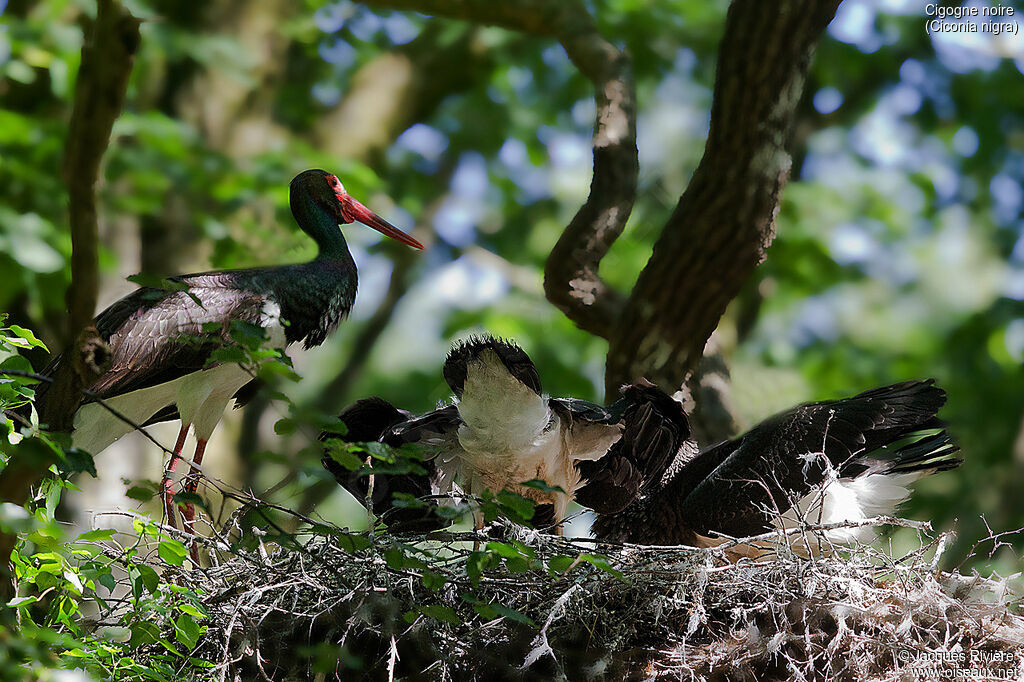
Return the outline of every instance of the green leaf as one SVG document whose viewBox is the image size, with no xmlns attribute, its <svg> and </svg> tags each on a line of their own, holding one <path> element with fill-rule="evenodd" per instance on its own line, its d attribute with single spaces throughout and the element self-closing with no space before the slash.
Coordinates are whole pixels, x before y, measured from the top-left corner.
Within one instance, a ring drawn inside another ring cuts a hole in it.
<svg viewBox="0 0 1024 682">
<path fill-rule="evenodd" d="M 236 346 L 224 346 L 217 349 L 210 354 L 208 361 L 208 365 L 219 363 L 224 364 L 239 364 L 244 365 L 250 360 L 243 349 Z"/>
<path fill-rule="evenodd" d="M 184 613 L 186 613 L 197 619 L 204 619 L 209 617 L 207 613 L 194 605 L 185 603 L 187 604 L 180 604 L 178 608 Z"/>
<path fill-rule="evenodd" d="M 12 608 L 17 607 L 24 607 L 29 605 L 38 601 L 38 597 L 34 595 L 29 595 L 31 596 L 16 597 L 7 602 L 7 606 Z"/>
<path fill-rule="evenodd" d="M 527 522 L 533 518 L 535 507 L 534 502 L 518 494 L 503 490 L 498 494 L 496 498 L 501 505 L 505 513 L 511 520 L 522 523 Z"/>
<path fill-rule="evenodd" d="M 184 658 L 186 656 L 177 650 L 171 642 L 166 639 L 161 637 L 158 641 L 167 651 L 174 655 L 178 657 Z M 177 627 L 176 632 L 177 634 Z"/>
<path fill-rule="evenodd" d="M 143 502 L 147 502 L 153 498 L 157 493 L 149 487 L 139 486 L 132 486 L 127 490 L 126 495 L 128 498 Z"/>
<path fill-rule="evenodd" d="M 530 488 L 549 493 L 564 493 L 564 490 L 558 486 L 552 486 L 540 479 L 532 479 L 519 484 L 525 487 Z"/>
<path fill-rule="evenodd" d="M 295 420 L 288 418 L 283 418 L 274 423 L 274 431 L 276 435 L 289 435 L 295 432 L 297 428 Z"/>
<path fill-rule="evenodd" d="M 432 502 L 420 499 L 410 493 L 392 492 L 392 506 L 397 508 L 410 509 L 427 509 L 436 506 Z"/>
<path fill-rule="evenodd" d="M 627 582 L 623 573 L 612 566 L 608 558 L 600 555 L 582 554 L 580 560 L 590 564 L 624 582 Z"/>
<path fill-rule="evenodd" d="M 207 505 L 205 500 L 197 494 L 183 491 L 174 494 L 172 498 L 175 505 L 179 505 L 192 504 L 201 508 L 209 512 Z"/>
<path fill-rule="evenodd" d="M 484 571 L 491 568 L 498 566 L 500 562 L 500 558 L 493 554 L 481 551 L 473 551 L 468 557 L 466 563 L 466 573 L 474 587 L 478 585 Z"/>
<path fill-rule="evenodd" d="M 522 556 L 521 552 L 516 547 L 500 542 L 487 542 L 486 549 L 502 557 L 517 558 L 521 558 Z"/>
<path fill-rule="evenodd" d="M 138 579 L 142 584 L 151 594 L 156 595 L 159 587 L 159 576 L 153 568 L 144 564 L 139 564 L 135 567 L 138 572 Z"/>
<path fill-rule="evenodd" d="M 455 625 L 461 624 L 461 621 L 453 609 L 440 605 L 428 605 L 417 607 L 417 610 L 424 615 L 440 622 L 449 623 Z"/>
<path fill-rule="evenodd" d="M 16 457 L 21 458 L 28 463 L 30 461 L 40 468 L 45 468 L 58 461 L 59 455 L 50 445 L 40 438 L 36 437 L 29 437 L 23 439 L 16 445 L 8 449 L 5 443 L 5 447 L 12 458 Z"/>
<path fill-rule="evenodd" d="M 421 576 L 421 580 L 424 586 L 432 591 L 436 591 L 444 587 L 447 582 L 447 578 L 442 574 L 427 570 L 425 570 Z"/>
<path fill-rule="evenodd" d="M 18 325 L 11 325 L 8 329 L 18 337 L 25 340 L 28 344 L 28 347 L 34 347 L 41 348 L 48 351 L 48 349 L 43 342 L 38 339 L 31 330 L 29 330 Z"/>
<path fill-rule="evenodd" d="M 116 531 L 112 529 L 94 529 L 83 533 L 78 536 L 75 541 L 78 542 L 91 542 L 108 541 L 112 539 Z"/>
<path fill-rule="evenodd" d="M 496 619 L 499 615 L 496 609 L 492 605 L 484 603 L 478 603 L 473 606 L 475 612 L 488 621 Z"/>
<path fill-rule="evenodd" d="M 312 416 L 311 420 L 313 424 L 321 430 L 333 436 L 344 436 L 349 432 L 346 423 L 335 417 L 317 414 Z"/>
<path fill-rule="evenodd" d="M 374 441 L 367 441 L 359 444 L 362 449 L 372 455 L 374 459 L 380 460 L 386 462 L 396 462 L 396 450 L 383 443 Z"/>
<path fill-rule="evenodd" d="M 576 560 L 574 557 L 563 555 L 559 555 L 551 558 L 548 562 L 548 567 L 551 572 L 557 574 L 564 574 Z"/>
<path fill-rule="evenodd" d="M 158 554 L 165 563 L 176 566 L 182 566 L 187 553 L 187 550 L 183 543 L 173 539 L 169 540 L 163 540 L 158 543 Z"/>
<path fill-rule="evenodd" d="M 100 574 L 97 578 L 97 581 L 104 587 L 112 592 L 116 586 L 116 582 L 112 574 L 108 571 Z"/>
<path fill-rule="evenodd" d="M 189 650 L 195 648 L 201 634 L 201 628 L 190 615 L 182 613 L 175 621 L 175 631 L 176 639 Z"/>
<path fill-rule="evenodd" d="M 333 460 L 345 468 L 351 471 L 359 470 L 363 465 L 363 461 L 342 442 L 334 439 L 327 440 L 328 453 Z"/>
<path fill-rule="evenodd" d="M 66 485 L 63 479 L 56 477 L 51 477 L 44 480 L 40 487 L 45 499 L 45 506 L 47 518 L 53 518 L 57 507 L 60 501 L 61 495 Z"/>
<path fill-rule="evenodd" d="M 130 645 L 134 648 L 155 643 L 160 640 L 160 632 L 159 628 L 155 623 L 147 621 L 137 621 L 130 624 L 131 634 Z"/>
<path fill-rule="evenodd" d="M 64 460 L 62 469 L 68 473 L 88 472 L 94 479 L 97 475 L 93 457 L 90 453 L 74 448 L 72 448 L 64 451 Z"/>
<path fill-rule="evenodd" d="M 366 549 L 371 546 L 371 542 L 368 537 L 360 535 L 345 533 L 339 533 L 335 536 L 338 538 L 338 544 L 345 552 L 354 553 Z"/>
<path fill-rule="evenodd" d="M 536 623 L 527 616 L 516 610 L 497 603 L 491 603 L 490 606 L 500 615 L 512 621 L 522 623 L 532 627 L 536 627 Z"/>
<path fill-rule="evenodd" d="M 229 325 L 229 334 L 232 340 L 244 347 L 253 350 L 260 348 L 267 338 L 267 331 L 259 325 L 239 319 L 231 319 Z"/>
<path fill-rule="evenodd" d="M 394 570 L 413 569 L 420 569 L 425 567 L 426 565 L 423 561 L 415 557 L 411 556 L 402 549 L 398 547 L 394 547 L 387 549 L 384 553 L 384 557 L 388 566 Z"/>
</svg>

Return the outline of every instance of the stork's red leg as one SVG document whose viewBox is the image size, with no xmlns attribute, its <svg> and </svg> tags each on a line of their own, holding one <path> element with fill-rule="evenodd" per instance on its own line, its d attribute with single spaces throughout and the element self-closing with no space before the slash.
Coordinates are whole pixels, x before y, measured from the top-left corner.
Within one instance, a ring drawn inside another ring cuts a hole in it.
<svg viewBox="0 0 1024 682">
<path fill-rule="evenodd" d="M 186 492 L 192 493 L 196 492 L 201 474 L 198 468 L 202 463 L 203 458 L 207 441 L 199 438 L 193 459 L 190 465 L 190 471 L 185 480 L 185 484 L 184 488 Z"/>
<path fill-rule="evenodd" d="M 177 528 L 176 515 L 174 511 L 172 481 L 171 476 L 181 458 L 181 454 L 187 435 L 190 424 L 182 423 L 176 443 L 167 467 L 165 468 L 161 484 L 163 495 L 164 507 L 167 523 L 172 527 Z"/>
<path fill-rule="evenodd" d="M 473 551 L 475 552 L 480 550 L 481 542 L 478 536 L 482 532 L 484 524 L 484 516 L 482 512 L 474 511 L 473 515 L 475 536 L 473 546 Z"/>
<path fill-rule="evenodd" d="M 207 441 L 202 439 L 197 439 L 197 444 L 193 459 L 190 465 L 190 470 L 184 481 L 183 490 L 187 493 L 195 493 L 197 489 L 200 475 L 199 467 L 202 463 Z M 194 505 L 190 502 L 186 502 L 183 513 L 185 530 L 194 534 L 193 524 L 195 515 Z M 194 543 L 190 543 L 190 556 L 195 565 L 199 566 L 197 549 Z"/>
</svg>

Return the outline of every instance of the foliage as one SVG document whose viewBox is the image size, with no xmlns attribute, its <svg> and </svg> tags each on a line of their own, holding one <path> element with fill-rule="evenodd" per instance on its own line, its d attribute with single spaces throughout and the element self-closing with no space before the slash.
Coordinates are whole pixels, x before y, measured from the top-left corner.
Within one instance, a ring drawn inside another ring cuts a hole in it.
<svg viewBox="0 0 1024 682">
<path fill-rule="evenodd" d="M 134 527 L 138 535 L 128 547 L 114 541 L 115 530 L 89 530 L 68 543 L 50 519 L 39 510 L 35 515 L 39 528 L 25 535 L 16 557 L 17 576 L 24 594 L 9 604 L 22 612 L 24 640 L 48 641 L 52 646 L 50 665 L 58 660 L 61 667 L 83 669 L 97 677 L 107 679 L 174 680 L 183 665 L 202 670 L 210 664 L 189 655 L 206 629 L 202 622 L 208 617 L 200 595 L 160 578 L 152 560 L 139 550 L 146 541 L 156 544 L 160 562 L 167 566 L 181 566 L 187 553 L 181 541 L 163 535 L 152 522 L 136 519 Z M 84 617 L 90 610 L 100 616 L 99 625 Z M 142 661 L 139 654 L 142 647 L 151 647 Z"/>
<path fill-rule="evenodd" d="M 360 299 L 352 319 L 322 350 L 293 358 L 254 346 L 243 328 L 221 359 L 243 360 L 272 387 L 245 410 L 236 457 L 248 490 L 292 477 L 263 505 L 232 489 L 240 527 L 257 527 L 295 551 L 296 529 L 363 524 L 323 472 L 320 446 L 309 444 L 341 405 L 373 393 L 417 412 L 449 397 L 438 370 L 451 338 L 481 329 L 517 339 L 537 362 L 547 392 L 599 401 L 605 343 L 580 331 L 544 301 L 541 287 L 543 260 L 588 189 L 593 104 L 588 86 L 556 44 L 546 39 L 342 2 L 214 4 L 201 14 L 187 3 L 143 0 L 129 4 L 146 21 L 125 113 L 117 123 L 100 190 L 105 301 L 125 292 L 123 278 L 141 271 L 146 282 L 184 271 L 302 260 L 313 248 L 289 225 L 286 183 L 300 169 L 320 166 L 339 173 L 350 191 L 405 228 L 419 218 L 436 241 L 415 264 L 373 348 L 359 346 L 375 309 L 384 309 L 395 251 L 354 230 L 346 232 L 360 266 Z M 847 0 L 818 51 L 796 129 L 793 178 L 782 200 L 776 243 L 720 328 L 740 418 L 747 423 L 803 400 L 832 398 L 909 377 L 936 376 L 951 398 L 942 413 L 967 456 L 963 468 L 920 485 L 906 513 L 960 530 L 944 565 L 1018 571 L 1021 541 L 991 557 L 969 555 L 972 541 L 988 531 L 1024 526 L 1019 462 L 1024 394 L 1023 116 L 1018 103 L 1021 60 L 925 35 L 915 8 Z M 195 602 L 152 569 L 181 555 L 177 540 L 143 520 L 130 542 L 94 538 L 68 544 L 59 533 L 59 496 L 106 463 L 66 449 L 62 441 L 39 431 L 30 403 L 39 380 L 29 376 L 61 336 L 70 269 L 61 160 L 82 39 L 80 20 L 95 10 L 82 0 L 50 0 L 44 3 L 0 2 L 0 199 L 0 370 L 0 404 L 27 413 L 27 425 L 4 419 L 0 432 L 5 457 L 16 447 L 54 464 L 30 512 L 3 507 L 2 524 L 23 534 L 18 571 L 29 592 L 22 595 L 23 639 L 5 639 L 1 678 L 14 660 L 34 661 L 33 675 L 62 657 L 102 676 L 165 675 L 196 664 L 187 655 L 205 619 L 181 609 Z M 602 277 L 624 292 L 629 290 L 702 152 L 725 2 L 598 0 L 590 5 L 604 35 L 627 49 L 633 60 L 639 100 L 640 195 L 626 231 L 602 264 Z M 452 53 L 464 42 L 471 47 L 450 71 L 457 86 L 409 88 L 401 102 L 416 115 L 376 153 L 351 154 L 337 114 L 393 56 Z M 376 527 L 371 535 L 345 530 L 330 540 L 350 552 L 383 557 L 390 571 L 422 571 L 424 590 L 441 592 L 446 573 L 411 565 L 426 560 L 407 544 L 390 546 Z M 484 579 L 497 570 L 530 575 L 552 567 L 513 542 L 495 541 L 468 557 L 459 579 Z M 82 627 L 82 605 L 98 605 L 106 575 L 125 585 L 126 643 Z M 452 625 L 451 616 L 517 619 L 504 603 L 420 603 L 412 617 Z M 416 466 L 391 452 L 348 446 L 335 451 L 343 464 L 371 455 L 378 465 Z M 499 496 L 482 501 L 491 515 L 527 519 L 519 499 Z M 127 492 L 136 501 L 152 498 L 157 488 L 141 470 Z M 366 363 L 341 387 L 331 380 L 364 351 Z M 258 552 L 263 539 L 246 532 L 237 550 Z M 144 643 L 154 667 L 142 668 L 134 653 Z M 149 615 L 160 630 L 134 636 Z M 268 408 L 275 428 L 259 427 Z M 155 541 L 156 560 L 144 552 Z"/>
<path fill-rule="evenodd" d="M 63 493 L 79 491 L 70 478 L 84 469 L 95 475 L 91 455 L 68 447 L 66 441 L 39 429 L 37 420 L 23 420 L 14 410 L 30 404 L 32 376 L 12 366 L 0 401 L 5 417 L 6 456 L 43 457 L 56 462 L 27 509 L 6 502 L 1 508 L 0 529 L 19 536 L 13 559 L 19 594 L 6 605 L 19 611 L 23 628 L 0 642 L 0 670 L 9 678 L 60 668 L 79 669 L 102 679 L 135 680 L 201 679 L 212 673 L 216 659 L 209 648 L 218 636 L 209 631 L 210 605 L 220 601 L 225 591 L 191 582 L 202 570 L 190 563 L 187 543 L 200 542 L 214 559 L 213 576 L 222 562 L 249 561 L 284 551 L 310 557 L 325 547 L 381 562 L 398 576 L 416 572 L 428 593 L 446 592 L 459 580 L 475 587 L 496 571 L 543 573 L 556 582 L 583 564 L 622 577 L 606 557 L 590 552 L 572 556 L 555 554 L 542 560 L 522 541 L 488 542 L 482 550 L 458 550 L 455 545 L 407 541 L 392 535 L 383 523 L 362 534 L 307 519 L 286 508 L 222 487 L 220 493 L 244 502 L 208 540 L 169 527 L 132 512 L 132 533 L 96 528 L 69 539 L 56 516 Z M 236 363 L 267 382 L 298 379 L 281 350 L 263 348 L 263 330 L 236 324 L 229 331 L 232 343 L 217 351 L 213 360 Z M 346 443 L 333 439 L 310 448 L 327 453 L 346 466 L 375 474 L 421 472 L 421 452 L 411 446 L 394 451 L 378 443 Z M 473 501 L 489 524 L 501 518 L 527 524 L 533 515 L 533 502 L 512 492 L 486 493 Z M 280 394 L 292 412 L 274 425 L 280 435 L 314 427 L 344 433 L 344 423 L 298 406 Z M 466 591 L 462 605 L 483 622 L 501 619 L 536 628 L 532 619 L 494 600 L 480 600 Z M 427 600 L 404 612 L 407 623 L 426 618 L 442 623 L 461 624 L 461 617 L 450 607 Z M 313 651 L 318 668 L 360 667 L 359 659 L 343 649 Z M 8 350 L 31 348 L 41 344 L 29 330 L 14 326 L 3 328 L 0 340 Z M 127 495 L 144 503 L 160 493 L 158 484 L 136 480 Z M 461 522 L 472 507 L 465 503 L 451 507 L 431 507 L 447 521 Z M 193 502 L 213 516 L 206 499 L 179 492 L 175 503 Z M 293 532 L 283 529 L 282 518 L 298 518 L 303 527 Z M 369 453 L 373 466 L 362 461 Z M 238 591 L 228 583 L 227 593 Z"/>
<path fill-rule="evenodd" d="M 101 195 L 104 223 L 138 231 L 141 254 L 124 254 L 111 227 L 102 261 L 111 283 L 140 269 L 161 276 L 184 270 L 302 259 L 310 248 L 288 225 L 286 184 L 292 173 L 310 165 L 335 169 L 355 196 L 392 197 L 382 203 L 400 225 L 424 215 L 439 238 L 417 265 L 415 282 L 361 372 L 338 393 L 321 391 L 355 352 L 356 331 L 380 299 L 390 270 L 388 247 L 368 244 L 353 230 L 362 283 L 355 319 L 318 355 L 290 394 L 304 404 L 330 412 L 363 395 L 379 394 L 404 407 L 424 411 L 448 394 L 436 370 L 451 337 L 482 329 L 517 339 L 535 359 L 551 393 L 598 400 L 605 343 L 577 330 L 542 299 L 540 270 L 557 235 L 586 193 L 592 104 L 586 84 L 554 43 L 492 28 L 476 34 L 457 22 L 373 10 L 352 3 L 308 3 L 271 19 L 270 57 L 217 11 L 203 17 L 164 2 L 132 6 L 147 21 L 125 114 L 117 124 Z M 722 326 L 735 384 L 736 404 L 746 424 L 805 399 L 832 398 L 909 377 L 937 376 L 951 393 L 946 416 L 970 457 L 954 482 L 914 498 L 913 512 L 950 522 L 956 516 L 973 536 L 980 511 L 1007 528 L 1022 516 L 1010 454 L 1024 407 L 1019 186 L 1024 179 L 1019 146 L 1020 113 L 1011 100 L 1020 73 L 1011 59 L 984 58 L 923 34 L 918 16 L 847 1 L 818 51 L 797 129 L 795 175 L 783 198 L 778 235 L 767 260 Z M 64 18 L 79 11 L 77 3 L 62 1 L 7 8 L 9 57 L 0 64 L 5 98 L 0 114 L 0 260 L 10 276 L 0 296 L 0 308 L 48 342 L 58 337 L 68 269 L 59 163 L 82 30 Z M 641 192 L 628 229 L 602 264 L 602 276 L 625 292 L 630 288 L 703 146 L 723 5 L 680 0 L 660 6 L 604 1 L 594 7 L 603 32 L 627 48 L 634 61 L 640 107 Z M 361 87 L 360 72 L 375 60 L 425 41 L 445 51 L 470 36 L 486 57 L 467 61 L 463 89 L 423 105 L 423 118 L 401 132 L 382 156 L 353 159 L 330 141 L 346 132 L 318 128 Z M 300 458 L 311 476 L 317 467 L 297 438 L 272 446 L 280 454 Z M 233 19 L 261 26 L 270 10 L 254 7 Z M 238 88 L 264 83 L 256 103 L 240 104 Z M 220 119 L 252 133 L 241 148 Z M 962 501 L 961 507 L 938 503 L 949 496 Z M 201 107 L 192 91 L 212 99 Z"/>
</svg>

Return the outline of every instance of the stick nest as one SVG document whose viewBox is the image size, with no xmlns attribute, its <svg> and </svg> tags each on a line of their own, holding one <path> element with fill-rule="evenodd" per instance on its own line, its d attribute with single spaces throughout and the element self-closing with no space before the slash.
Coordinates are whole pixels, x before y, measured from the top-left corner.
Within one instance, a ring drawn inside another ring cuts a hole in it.
<svg viewBox="0 0 1024 682">
<path fill-rule="evenodd" d="M 354 549 L 351 537 L 339 531 L 314 534 L 290 549 L 238 551 L 213 568 L 180 572 L 175 580 L 205 596 L 209 626 L 193 655 L 215 663 L 213 679 L 390 679 L 663 679 L 684 680 L 850 679 L 855 680 L 951 679 L 985 669 L 993 678 L 1018 679 L 1024 630 L 1018 599 L 1002 581 L 935 570 L 946 537 L 941 535 L 900 559 L 866 546 L 815 559 L 799 556 L 786 548 L 759 560 L 728 561 L 724 549 L 625 546 L 550 537 L 514 525 L 498 527 L 499 542 L 474 555 L 464 534 L 405 537 L 377 536 L 372 546 Z M 498 556 L 514 545 L 533 555 L 527 561 Z M 465 567 L 488 557 L 494 565 L 476 576 Z"/>
</svg>

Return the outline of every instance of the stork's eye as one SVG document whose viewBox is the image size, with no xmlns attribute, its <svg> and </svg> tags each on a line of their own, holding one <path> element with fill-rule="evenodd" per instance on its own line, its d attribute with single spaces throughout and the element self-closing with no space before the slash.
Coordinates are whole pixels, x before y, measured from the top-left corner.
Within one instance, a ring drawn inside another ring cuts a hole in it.
<svg viewBox="0 0 1024 682">
<path fill-rule="evenodd" d="M 330 186 L 334 191 L 339 192 L 345 191 L 340 181 L 337 177 L 333 175 L 328 176 L 328 182 Z"/>
</svg>

